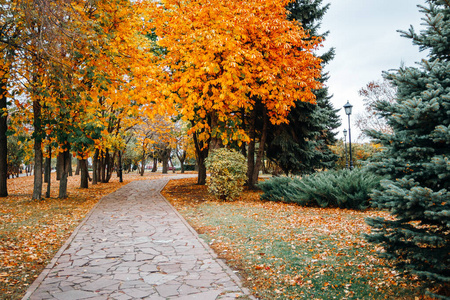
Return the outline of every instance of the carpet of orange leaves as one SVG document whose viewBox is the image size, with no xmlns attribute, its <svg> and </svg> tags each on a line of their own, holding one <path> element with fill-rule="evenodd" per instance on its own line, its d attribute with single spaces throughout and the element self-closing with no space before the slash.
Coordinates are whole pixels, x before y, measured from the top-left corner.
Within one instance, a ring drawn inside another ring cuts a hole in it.
<svg viewBox="0 0 450 300">
<path fill-rule="evenodd" d="M 374 248 L 363 240 L 359 234 L 370 231 L 363 218 L 386 213 L 376 211 L 358 212 L 349 210 L 309 208 L 288 204 L 260 201 L 258 192 L 246 191 L 238 202 L 219 202 L 209 195 L 206 186 L 195 186 L 196 178 L 171 181 L 162 193 L 210 244 L 215 251 L 233 267 L 239 270 L 249 288 L 261 299 L 367 299 L 358 294 L 359 279 L 363 279 L 377 291 L 378 298 L 395 299 L 427 299 L 416 290 L 417 285 L 402 278 L 375 255 Z M 142 177 L 135 174 L 124 175 L 124 182 L 120 184 L 114 175 L 110 182 L 91 186 L 87 189 L 79 189 L 79 176 L 69 177 L 69 199 L 57 199 L 58 185 L 53 174 L 51 198 L 38 201 L 30 201 L 33 185 L 33 176 L 7 180 L 10 197 L 0 198 L 0 299 L 19 299 L 84 217 L 101 198 L 131 181 L 156 178 L 161 175 L 152 174 Z M 273 253 L 275 243 L 286 245 L 285 253 Z M 332 281 L 345 273 L 350 277 Z M 307 260 L 307 264 L 299 264 L 298 258 Z"/>
<path fill-rule="evenodd" d="M 133 180 L 141 180 L 155 178 L 160 175 L 150 174 L 143 177 L 133 174 L 124 174 L 124 183 L 119 183 L 118 178 L 113 175 L 109 183 L 102 183 L 95 185 L 90 185 L 88 189 L 79 189 L 79 176 L 69 177 L 68 186 L 69 197 L 65 199 L 57 199 L 59 184 L 56 180 L 56 174 L 52 174 L 51 191 L 51 197 L 40 201 L 32 201 L 31 196 L 33 188 L 33 176 L 15 178 L 8 180 L 8 190 L 9 196 L 5 198 L 0 198 L 0 299 L 20 299 L 28 287 L 40 273 L 67 239 L 86 214 L 91 210 L 101 197 L 114 191 Z M 43 188 L 46 190 L 46 183 Z"/>
<path fill-rule="evenodd" d="M 195 186 L 195 179 L 183 179 L 170 182 L 162 193 L 212 247 L 220 257 L 225 259 L 229 265 L 238 270 L 247 285 L 259 299 L 428 299 L 419 288 L 420 284 L 411 277 L 402 276 L 376 254 L 379 249 L 364 240 L 363 233 L 370 233 L 370 227 L 365 223 L 364 218 L 379 216 L 388 217 L 388 213 L 375 210 L 359 211 L 334 208 L 314 208 L 276 202 L 260 201 L 260 192 L 252 191 L 245 191 L 239 200 L 232 202 L 219 201 L 208 195 L 206 186 Z"/>
</svg>

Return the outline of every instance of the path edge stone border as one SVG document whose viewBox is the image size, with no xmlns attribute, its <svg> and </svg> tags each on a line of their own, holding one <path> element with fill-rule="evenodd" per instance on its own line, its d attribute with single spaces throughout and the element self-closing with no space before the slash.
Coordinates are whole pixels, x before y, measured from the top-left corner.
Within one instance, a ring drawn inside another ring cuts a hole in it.
<svg viewBox="0 0 450 300">
<path fill-rule="evenodd" d="M 21 300 L 28 300 L 29 298 L 36 290 L 47 276 L 51 270 L 55 265 L 63 253 L 70 245 L 73 240 L 78 233 L 81 228 L 87 221 L 91 216 L 97 207 L 103 200 L 105 198 L 112 193 L 103 196 L 91 209 L 77 226 L 69 237 L 42 271 L 39 275 L 28 288 L 25 294 Z M 123 186 L 123 187 L 131 183 L 131 182 Z"/>
<path fill-rule="evenodd" d="M 242 279 L 226 264 L 224 260 L 219 258 L 212 248 L 202 239 L 196 231 L 175 208 L 161 193 L 169 182 L 169 181 L 178 179 L 168 179 L 167 181 L 159 192 L 159 194 L 169 206 L 177 216 L 188 229 L 197 239 L 208 252 L 212 257 L 212 258 L 216 260 L 221 267 L 231 278 L 235 283 L 250 299 L 257 299 L 252 294 L 249 289 L 242 285 Z"/>
</svg>

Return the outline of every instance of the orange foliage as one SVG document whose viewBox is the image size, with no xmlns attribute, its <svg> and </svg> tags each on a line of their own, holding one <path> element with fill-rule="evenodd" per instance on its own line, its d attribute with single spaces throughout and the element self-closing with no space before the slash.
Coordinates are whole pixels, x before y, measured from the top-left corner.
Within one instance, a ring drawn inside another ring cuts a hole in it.
<svg viewBox="0 0 450 300">
<path fill-rule="evenodd" d="M 153 7 L 148 11 L 152 27 L 159 38 L 157 44 L 168 52 L 156 61 L 156 70 L 159 98 L 164 101 L 175 104 L 183 118 L 194 123 L 192 131 L 207 130 L 202 138 L 207 139 L 212 132 L 226 144 L 229 140 L 248 141 L 247 135 L 235 125 L 240 123 L 236 112 L 252 110 L 256 101 L 260 101 L 266 106 L 272 124 L 286 122 L 286 116 L 296 100 L 311 102 L 316 100 L 311 90 L 321 87 L 316 80 L 320 75 L 320 60 L 311 53 L 317 48 L 320 42 L 319 38 L 309 37 L 298 23 L 287 20 L 285 7 L 288 1 L 270 0 L 261 1 L 257 0 L 242 1 L 238 0 L 187 1 L 166 0 L 159 3 L 152 3 Z M 234 132 L 230 135 L 222 135 L 226 128 L 233 128 Z M 208 119 L 212 117 L 216 120 L 212 125 Z M 220 129 L 218 123 L 224 124 Z"/>
</svg>

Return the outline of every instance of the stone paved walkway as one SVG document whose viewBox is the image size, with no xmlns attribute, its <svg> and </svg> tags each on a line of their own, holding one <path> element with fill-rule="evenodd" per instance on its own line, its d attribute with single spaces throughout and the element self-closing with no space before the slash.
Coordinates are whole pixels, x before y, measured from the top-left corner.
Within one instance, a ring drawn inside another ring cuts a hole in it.
<svg viewBox="0 0 450 300">
<path fill-rule="evenodd" d="M 186 222 L 160 194 L 168 179 L 159 179 L 147 181 L 136 181 L 103 198 L 74 232 L 49 265 L 30 287 L 23 299 L 59 299 L 63 300 L 82 299 L 116 299 L 120 300 L 133 299 L 180 299 L 185 300 L 234 299 L 242 297 L 248 293 L 241 285 L 239 279 L 212 251 Z"/>
</svg>

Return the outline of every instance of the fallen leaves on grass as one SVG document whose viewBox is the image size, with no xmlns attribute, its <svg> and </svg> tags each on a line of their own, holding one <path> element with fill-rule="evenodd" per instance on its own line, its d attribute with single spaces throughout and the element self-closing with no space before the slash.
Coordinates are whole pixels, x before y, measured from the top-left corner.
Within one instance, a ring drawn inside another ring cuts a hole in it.
<svg viewBox="0 0 450 300">
<path fill-rule="evenodd" d="M 246 283 L 255 295 L 264 299 L 427 299 L 419 291 L 417 282 L 399 275 L 388 263 L 377 256 L 376 252 L 381 250 L 366 242 L 362 235 L 370 232 L 370 227 L 364 222 L 364 218 L 379 216 L 388 217 L 387 213 L 373 210 L 363 212 L 336 208 L 308 208 L 290 204 L 263 201 L 259 200 L 260 192 L 245 191 L 240 201 L 230 202 L 217 201 L 207 194 L 206 187 L 195 185 L 195 179 L 185 179 L 170 182 L 162 193 L 169 200 L 221 257 L 226 259 L 233 268 L 239 269 Z"/>
</svg>

